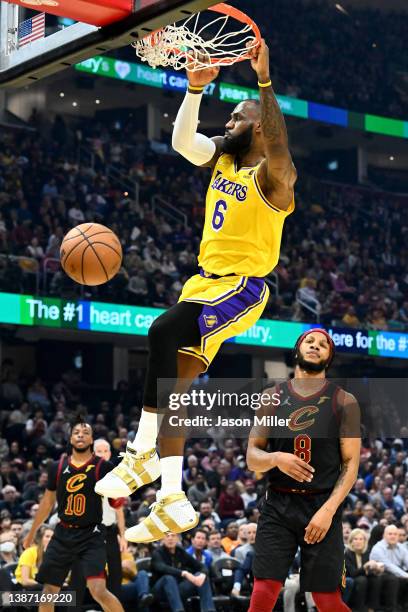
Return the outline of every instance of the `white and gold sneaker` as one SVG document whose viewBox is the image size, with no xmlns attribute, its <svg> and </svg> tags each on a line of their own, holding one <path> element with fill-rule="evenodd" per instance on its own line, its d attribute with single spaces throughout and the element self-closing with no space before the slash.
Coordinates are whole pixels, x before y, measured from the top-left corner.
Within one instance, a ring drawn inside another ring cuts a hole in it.
<svg viewBox="0 0 408 612">
<path fill-rule="evenodd" d="M 126 497 L 132 495 L 135 491 L 143 486 L 151 483 L 158 479 L 161 473 L 159 458 L 155 448 L 143 453 L 138 453 L 130 447 L 128 442 L 126 449 L 126 453 L 120 453 L 123 458 L 119 465 L 97 482 L 95 486 L 95 491 L 97 494 L 115 499 L 121 497 Z"/>
<path fill-rule="evenodd" d="M 148 543 L 162 539 L 168 533 L 181 533 L 187 531 L 196 527 L 199 521 L 199 516 L 192 505 L 187 498 L 184 492 L 176 493 L 161 497 L 160 491 L 157 492 L 157 501 L 151 505 L 151 514 L 137 525 L 126 530 L 125 537 L 129 542 Z"/>
</svg>

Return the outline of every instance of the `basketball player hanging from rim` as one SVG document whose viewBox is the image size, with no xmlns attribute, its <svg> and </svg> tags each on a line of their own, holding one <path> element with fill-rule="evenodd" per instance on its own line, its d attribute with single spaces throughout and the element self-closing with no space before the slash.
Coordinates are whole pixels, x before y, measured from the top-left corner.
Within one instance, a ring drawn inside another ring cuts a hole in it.
<svg viewBox="0 0 408 612">
<path fill-rule="evenodd" d="M 270 390 L 271 397 L 279 396 L 279 405 L 265 409 L 262 415 L 274 414 L 289 421 L 287 430 L 255 425 L 250 434 L 247 455 L 249 469 L 266 474 L 268 483 L 262 504 L 255 545 L 253 572 L 255 580 L 249 612 L 272 612 L 299 546 L 301 550 L 300 589 L 305 592 L 311 592 L 319 612 L 337 612 L 350 610 L 342 601 L 340 587 L 345 585 L 344 548 L 342 530 L 342 504 L 357 478 L 360 456 L 360 411 L 356 398 L 325 378 L 334 356 L 334 344 L 328 333 L 321 329 L 311 329 L 299 337 L 294 350 L 295 372 L 294 379 L 275 386 Z"/>
<path fill-rule="evenodd" d="M 158 411 L 166 407 L 157 404 L 157 384 L 159 379 L 179 379 L 177 391 L 186 392 L 194 379 L 209 366 L 224 341 L 250 328 L 260 317 L 268 301 L 269 291 L 264 279 L 278 263 L 283 225 L 286 218 L 294 209 L 294 188 L 296 173 L 289 150 L 285 122 L 274 94 L 269 71 L 269 51 L 263 39 L 260 45 L 250 51 L 251 64 L 258 77 L 260 101 L 246 100 L 235 107 L 225 126 L 225 134 L 211 139 L 197 132 L 199 110 L 204 87 L 218 76 L 219 68 L 205 67 L 197 71 L 188 71 L 188 89 L 175 121 L 172 142 L 174 149 L 195 165 L 211 168 L 213 172 L 207 194 L 204 229 L 198 258 L 200 273 L 189 279 L 184 286 L 178 303 L 154 321 L 148 335 L 149 353 L 143 410 L 134 443 L 129 441 L 123 461 L 97 484 L 96 492 L 111 497 L 129 496 L 138 488 L 154 481 L 161 475 L 161 488 L 151 513 L 143 522 L 127 530 L 124 537 L 135 542 L 149 542 L 158 540 L 167 532 L 183 532 L 196 526 L 199 518 L 181 488 L 184 442 L 181 431 L 180 437 L 160 435 L 160 461 L 155 450 L 158 427 Z"/>
</svg>

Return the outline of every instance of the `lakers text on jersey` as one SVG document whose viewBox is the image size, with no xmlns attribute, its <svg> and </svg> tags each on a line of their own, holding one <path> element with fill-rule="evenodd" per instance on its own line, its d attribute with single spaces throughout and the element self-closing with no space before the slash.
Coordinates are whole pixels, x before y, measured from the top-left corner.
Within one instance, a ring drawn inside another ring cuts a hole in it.
<svg viewBox="0 0 408 612">
<path fill-rule="evenodd" d="M 279 259 L 282 232 L 285 219 L 294 209 L 294 200 L 286 211 L 280 209 L 267 200 L 260 188 L 257 178 L 258 166 L 237 168 L 234 156 L 221 154 L 215 166 L 207 193 L 206 204 L 205 222 L 198 260 L 200 265 L 205 271 L 222 275 L 233 274 L 263 278 L 273 270 Z"/>
</svg>

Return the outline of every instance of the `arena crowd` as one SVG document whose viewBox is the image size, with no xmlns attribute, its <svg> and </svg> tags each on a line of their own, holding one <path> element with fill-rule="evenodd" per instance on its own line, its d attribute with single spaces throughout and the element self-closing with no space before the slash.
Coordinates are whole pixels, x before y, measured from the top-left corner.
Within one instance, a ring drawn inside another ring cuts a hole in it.
<svg viewBox="0 0 408 612">
<path fill-rule="evenodd" d="M 208 178 L 205 170 L 193 168 L 177 156 L 157 152 L 157 143 L 148 142 L 142 132 L 135 130 L 132 117 L 119 125 L 115 121 L 110 125 L 90 121 L 73 127 L 59 116 L 50 125 L 35 112 L 31 121 L 43 127 L 42 134 L 7 130 L 0 146 L 0 290 L 25 293 L 37 292 L 70 298 L 80 295 L 85 298 L 166 308 L 176 303 L 183 284 L 189 276 L 197 272 L 197 255 L 203 221 L 205 194 Z M 286 221 L 280 262 L 270 279 L 273 286 L 264 317 L 298 321 L 320 320 L 323 324 L 387 330 L 402 330 L 408 327 L 407 224 L 406 198 L 384 192 L 317 181 L 302 172 L 296 191 L 296 213 Z M 124 254 L 123 266 L 112 282 L 98 288 L 80 288 L 65 275 L 59 265 L 59 248 L 64 234 L 75 225 L 90 221 L 104 223 L 120 237 Z M 161 198 L 177 209 L 178 217 L 167 214 L 169 208 L 154 208 L 154 196 Z M 118 171 L 128 178 L 129 191 L 115 180 Z M 135 180 L 139 186 L 137 200 L 131 190 Z M 129 135 L 126 146 L 120 138 L 123 130 Z M 86 158 L 78 154 L 85 147 L 89 154 Z"/>
</svg>

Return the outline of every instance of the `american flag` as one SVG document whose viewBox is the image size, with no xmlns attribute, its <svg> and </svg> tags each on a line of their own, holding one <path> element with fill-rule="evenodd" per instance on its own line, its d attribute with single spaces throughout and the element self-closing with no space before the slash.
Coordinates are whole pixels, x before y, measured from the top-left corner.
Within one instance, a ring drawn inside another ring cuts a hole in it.
<svg viewBox="0 0 408 612">
<path fill-rule="evenodd" d="M 19 25 L 18 32 L 18 42 L 19 48 L 29 43 L 42 38 L 45 36 L 45 13 L 41 13 L 31 18 L 24 21 Z"/>
</svg>

